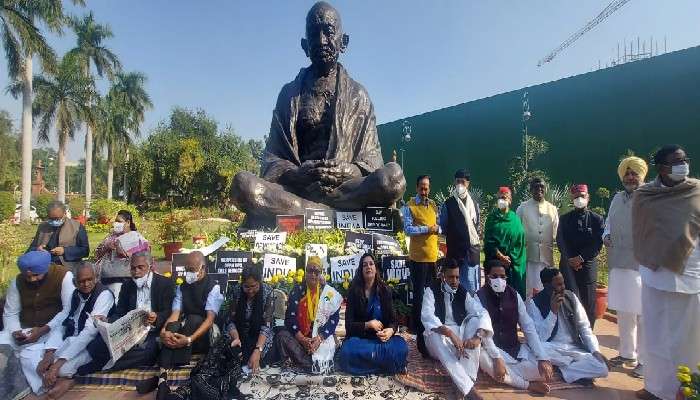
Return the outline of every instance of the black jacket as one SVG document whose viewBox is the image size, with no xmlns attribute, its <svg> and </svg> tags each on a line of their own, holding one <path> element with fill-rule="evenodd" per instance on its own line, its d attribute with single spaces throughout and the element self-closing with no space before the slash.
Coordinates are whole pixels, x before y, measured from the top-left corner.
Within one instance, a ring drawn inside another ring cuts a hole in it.
<svg viewBox="0 0 700 400">
<path fill-rule="evenodd" d="M 358 296 L 356 292 L 352 291 L 348 294 L 346 305 L 345 319 L 346 333 L 347 337 L 354 336 L 364 338 L 376 338 L 376 333 L 372 330 L 367 331 L 364 326 L 365 322 L 369 321 L 370 317 L 367 313 L 367 300 L 362 296 Z M 392 327 L 396 333 L 397 326 L 397 322 L 393 306 L 391 290 L 379 290 L 379 297 L 382 313 L 381 322 L 385 328 Z"/>
<path fill-rule="evenodd" d="M 153 278 L 151 284 L 151 310 L 157 314 L 157 318 L 155 324 L 155 331 L 159 332 L 171 313 L 173 300 L 175 295 L 175 288 L 172 280 L 156 273 L 152 273 Z M 115 321 L 125 315 L 130 311 L 136 308 L 137 296 L 137 291 L 136 284 L 130 279 L 122 285 L 118 301 L 113 313 L 110 317 L 110 321 Z"/>
</svg>

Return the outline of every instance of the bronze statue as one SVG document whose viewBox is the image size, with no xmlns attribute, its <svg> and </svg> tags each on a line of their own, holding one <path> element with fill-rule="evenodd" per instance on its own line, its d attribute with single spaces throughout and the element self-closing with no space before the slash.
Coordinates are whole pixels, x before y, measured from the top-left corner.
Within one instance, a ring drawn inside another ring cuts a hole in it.
<svg viewBox="0 0 700 400">
<path fill-rule="evenodd" d="M 350 78 L 346 70 L 338 61 L 339 56 L 347 47 L 350 38 L 343 32 L 340 16 L 336 9 L 326 2 L 318 2 L 309 11 L 306 18 L 306 37 L 301 40 L 302 49 L 311 60 L 311 66 L 301 69 L 295 80 L 285 85 L 278 97 L 262 162 L 262 179 L 248 172 L 241 172 L 235 176 L 232 189 L 232 199 L 235 205 L 246 213 L 248 227 L 274 226 L 276 214 L 303 214 L 305 208 L 330 208 L 344 210 L 359 210 L 368 206 L 390 206 L 403 195 L 406 183 L 401 169 L 394 161 L 384 165 L 377 133 L 373 106 L 364 87 Z"/>
</svg>

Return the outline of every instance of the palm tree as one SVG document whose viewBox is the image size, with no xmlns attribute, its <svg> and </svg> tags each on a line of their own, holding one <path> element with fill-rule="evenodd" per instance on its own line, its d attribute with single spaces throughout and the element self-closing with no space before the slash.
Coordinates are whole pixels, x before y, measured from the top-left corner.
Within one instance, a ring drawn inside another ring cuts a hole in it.
<svg viewBox="0 0 700 400">
<path fill-rule="evenodd" d="M 36 95 L 33 107 L 33 116 L 39 119 L 38 136 L 41 141 L 48 141 L 51 127 L 55 126 L 59 144 L 58 155 L 58 181 L 57 200 L 65 202 L 66 188 L 65 172 L 66 168 L 66 148 L 68 139 L 73 139 L 76 131 L 84 120 L 88 124 L 94 124 L 94 111 L 89 107 L 90 102 L 96 95 L 94 82 L 90 77 L 86 77 L 77 59 L 68 53 L 60 62 L 57 73 L 54 77 L 35 76 L 33 82 Z"/>
<path fill-rule="evenodd" d="M 144 122 L 145 111 L 153 106 L 149 96 L 144 87 L 146 80 L 145 75 L 139 72 L 132 72 L 128 73 L 117 73 L 115 81 L 100 107 L 101 115 L 100 133 L 97 137 L 97 148 L 107 147 L 107 160 L 108 164 L 107 179 L 107 198 L 112 199 L 114 167 L 116 152 L 122 148 L 126 152 L 126 158 L 128 162 L 128 149 L 132 142 L 132 133 L 135 137 L 140 135 L 140 125 Z"/>
<path fill-rule="evenodd" d="M 87 77 L 91 77 L 91 66 L 94 66 L 99 77 L 107 76 L 111 80 L 121 67 L 118 57 L 109 49 L 102 44 L 107 39 L 114 36 L 109 26 L 100 24 L 95 21 L 93 13 L 91 11 L 81 19 L 74 17 L 70 23 L 77 36 L 77 46 L 68 53 L 76 56 L 81 66 L 83 74 Z M 85 149 L 86 153 L 85 181 L 86 211 L 90 207 L 92 192 L 92 172 L 93 150 L 93 126 L 86 124 L 86 132 Z"/>
<path fill-rule="evenodd" d="M 14 81 L 22 81 L 21 86 L 17 86 L 15 90 L 20 90 L 22 94 L 22 169 L 21 192 L 21 222 L 29 223 L 29 214 L 31 194 L 32 144 L 32 92 L 33 56 L 36 55 L 41 63 L 44 71 L 50 72 L 55 69 L 56 56 L 44 37 L 36 27 L 35 22 L 42 22 L 52 31 L 59 32 L 64 19 L 62 0 L 0 0 L 0 34 L 6 57 L 10 79 Z M 83 4 L 82 0 L 73 2 Z M 15 98 L 20 94 L 15 92 Z"/>
</svg>

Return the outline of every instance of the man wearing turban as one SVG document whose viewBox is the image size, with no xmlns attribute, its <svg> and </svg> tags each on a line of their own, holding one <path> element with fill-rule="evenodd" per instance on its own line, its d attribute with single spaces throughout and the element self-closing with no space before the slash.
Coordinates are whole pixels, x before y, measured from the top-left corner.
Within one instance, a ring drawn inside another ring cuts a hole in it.
<svg viewBox="0 0 700 400">
<path fill-rule="evenodd" d="M 609 282 L 609 308 L 616 310 L 618 318 L 619 338 L 618 356 L 609 360 L 613 365 L 620 366 L 624 364 L 635 368 L 632 373 L 636 377 L 642 378 L 642 356 L 639 352 L 641 335 L 641 296 L 642 286 L 639 271 L 639 264 L 634 257 L 632 219 L 632 198 L 634 193 L 643 183 L 648 170 L 646 162 L 638 157 L 633 156 L 622 159 L 618 167 L 618 175 L 625 189 L 614 196 L 610 206 L 603 236 L 603 241 L 608 250 Z"/>
<path fill-rule="evenodd" d="M 48 342 L 50 332 L 62 329 L 62 324 L 69 312 L 71 305 L 71 298 L 74 290 L 73 275 L 65 266 L 51 264 L 51 254 L 46 251 L 29 251 L 18 258 L 19 274 L 9 283 L 3 315 L 4 330 L 0 332 L 0 347 L 11 348 L 20 360 L 21 368 L 28 383 L 34 393 L 40 395 L 46 391 L 41 378 L 37 372 L 37 367 L 46 352 L 55 351 Z M 19 371 L 0 371 L 0 375 L 8 376 L 16 375 Z"/>
</svg>

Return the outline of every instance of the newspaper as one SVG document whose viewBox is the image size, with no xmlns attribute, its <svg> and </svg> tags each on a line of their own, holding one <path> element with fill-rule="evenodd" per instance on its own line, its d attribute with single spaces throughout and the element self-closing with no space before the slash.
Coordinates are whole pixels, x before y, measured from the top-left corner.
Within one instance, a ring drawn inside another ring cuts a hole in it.
<svg viewBox="0 0 700 400">
<path fill-rule="evenodd" d="M 124 316 L 113 323 L 109 323 L 96 320 L 95 324 L 102 338 L 108 347 L 111 358 L 104 369 L 111 368 L 117 360 L 134 346 L 142 341 L 148 333 L 150 328 L 144 321 L 149 312 L 144 309 L 136 309 L 130 311 Z"/>
</svg>

